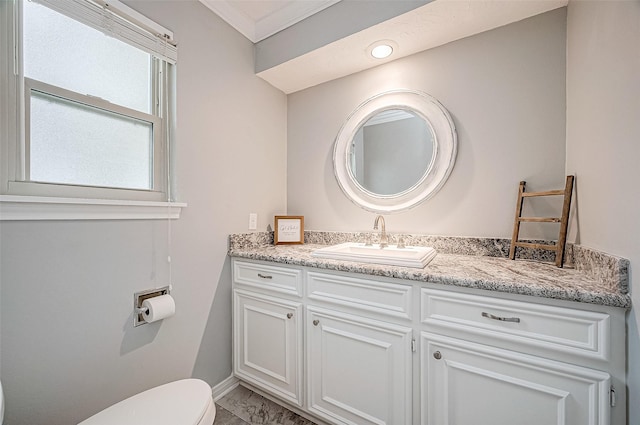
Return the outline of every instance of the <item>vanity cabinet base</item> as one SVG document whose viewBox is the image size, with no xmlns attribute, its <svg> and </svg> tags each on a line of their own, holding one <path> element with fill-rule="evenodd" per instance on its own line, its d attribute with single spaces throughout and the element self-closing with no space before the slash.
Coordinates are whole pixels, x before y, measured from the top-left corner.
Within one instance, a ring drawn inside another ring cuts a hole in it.
<svg viewBox="0 0 640 425">
<path fill-rule="evenodd" d="M 338 425 L 626 425 L 625 313 L 623 309 L 396 279 L 233 258 L 233 300 L 234 374 L 243 381 L 323 423 Z"/>
</svg>

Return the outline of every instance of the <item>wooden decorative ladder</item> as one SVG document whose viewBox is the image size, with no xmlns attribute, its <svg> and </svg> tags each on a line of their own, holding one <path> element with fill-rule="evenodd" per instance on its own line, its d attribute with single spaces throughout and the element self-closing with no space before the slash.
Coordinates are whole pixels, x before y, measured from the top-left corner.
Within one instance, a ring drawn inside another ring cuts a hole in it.
<svg viewBox="0 0 640 425">
<path fill-rule="evenodd" d="M 574 180 L 574 176 L 571 175 L 566 177 L 566 182 L 564 190 L 556 190 L 536 192 L 525 192 L 526 181 L 520 181 L 514 225 L 510 249 L 509 258 L 515 260 L 516 247 L 521 247 L 537 249 L 551 250 L 556 252 L 555 264 L 558 268 L 563 266 L 569 216 Z M 518 241 L 520 226 L 521 222 L 537 222 L 560 223 L 560 228 L 558 240 L 555 245 L 522 242 Z M 542 196 L 563 196 L 564 199 L 561 217 L 521 217 L 524 198 L 529 197 L 539 197 Z"/>
</svg>

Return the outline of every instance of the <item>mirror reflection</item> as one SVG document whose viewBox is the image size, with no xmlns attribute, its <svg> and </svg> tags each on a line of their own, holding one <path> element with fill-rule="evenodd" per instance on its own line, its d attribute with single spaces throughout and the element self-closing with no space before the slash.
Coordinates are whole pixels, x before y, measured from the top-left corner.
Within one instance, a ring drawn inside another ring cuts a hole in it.
<svg viewBox="0 0 640 425">
<path fill-rule="evenodd" d="M 349 160 L 350 174 L 365 190 L 381 196 L 398 194 L 407 191 L 420 182 L 427 173 L 433 160 L 434 150 L 434 133 L 427 121 L 411 111 L 402 109 L 389 109 L 377 113 L 367 120 L 358 130 L 354 136 L 350 145 Z"/>
</svg>

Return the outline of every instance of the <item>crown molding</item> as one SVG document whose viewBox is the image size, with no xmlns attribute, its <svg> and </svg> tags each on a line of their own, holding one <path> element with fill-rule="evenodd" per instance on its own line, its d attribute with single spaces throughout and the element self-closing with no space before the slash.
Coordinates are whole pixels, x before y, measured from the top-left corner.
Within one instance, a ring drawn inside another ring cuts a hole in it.
<svg viewBox="0 0 640 425">
<path fill-rule="evenodd" d="M 236 7 L 233 0 L 198 0 L 255 44 L 256 43 L 330 6 L 339 2 L 341 0 L 323 0 L 291 1 L 285 6 L 275 11 L 256 21 Z"/>
</svg>

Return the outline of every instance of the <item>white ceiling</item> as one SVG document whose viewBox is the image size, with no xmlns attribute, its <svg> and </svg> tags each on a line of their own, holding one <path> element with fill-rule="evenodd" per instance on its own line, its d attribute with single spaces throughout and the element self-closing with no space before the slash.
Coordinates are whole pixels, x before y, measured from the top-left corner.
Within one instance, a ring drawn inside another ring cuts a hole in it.
<svg viewBox="0 0 640 425">
<path fill-rule="evenodd" d="M 387 62 L 518 21 L 567 5 L 568 0 L 435 0 L 423 6 L 316 49 L 256 74 L 287 94 L 373 67 Z M 255 43 L 298 22 L 341 0 L 199 0 Z M 392 40 L 398 47 L 392 56 L 382 60 L 373 59 L 367 52 L 367 47 L 379 40 Z"/>
<path fill-rule="evenodd" d="M 258 42 L 340 1 L 341 0 L 199 0 L 205 5 L 254 43 Z"/>
</svg>

